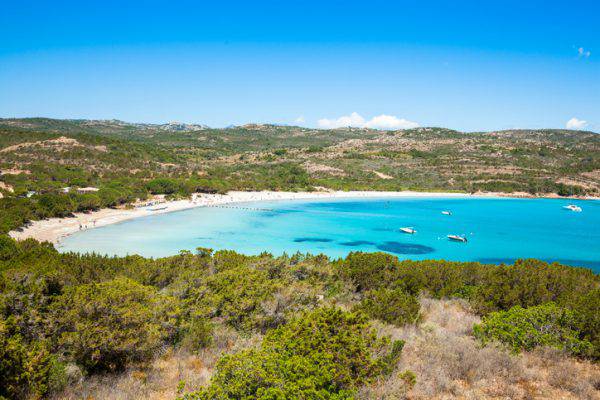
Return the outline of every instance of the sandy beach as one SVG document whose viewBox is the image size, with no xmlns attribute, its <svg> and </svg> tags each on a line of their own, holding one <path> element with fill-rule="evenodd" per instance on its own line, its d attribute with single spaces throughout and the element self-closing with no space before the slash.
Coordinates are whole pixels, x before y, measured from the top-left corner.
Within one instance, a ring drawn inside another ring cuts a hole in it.
<svg viewBox="0 0 600 400">
<path fill-rule="evenodd" d="M 475 197 L 508 196 L 504 193 L 478 193 L 474 194 L 430 192 L 414 192 L 410 191 L 396 192 L 359 191 L 283 192 L 268 191 L 254 192 L 233 191 L 224 195 L 199 193 L 193 195 L 191 199 L 169 201 L 165 201 L 160 198 L 155 199 L 160 202 L 151 206 L 135 206 L 131 208 L 102 209 L 94 212 L 86 213 L 76 213 L 74 217 L 68 218 L 54 218 L 32 222 L 27 226 L 18 231 L 10 231 L 9 235 L 18 240 L 32 238 L 41 241 L 47 241 L 57 244 L 62 239 L 78 231 L 109 225 L 131 219 L 177 211 L 198 207 L 206 207 L 245 202 L 308 199 L 361 198 L 391 198 L 414 197 Z M 531 197 L 531 195 L 515 193 L 510 197 Z"/>
</svg>

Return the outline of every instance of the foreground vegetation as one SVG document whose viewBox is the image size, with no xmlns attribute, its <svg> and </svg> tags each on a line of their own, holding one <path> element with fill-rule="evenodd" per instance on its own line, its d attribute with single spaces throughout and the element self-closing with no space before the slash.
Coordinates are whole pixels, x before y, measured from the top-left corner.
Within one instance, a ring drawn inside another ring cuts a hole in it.
<svg viewBox="0 0 600 400">
<path fill-rule="evenodd" d="M 157 364 L 177 360 L 177 374 L 162 377 L 163 395 L 188 399 L 315 398 L 324 399 L 430 397 L 459 394 L 466 391 L 448 383 L 459 378 L 474 386 L 493 375 L 497 382 L 493 388 L 482 385 L 476 397 L 494 397 L 494 389 L 509 397 L 548 396 L 551 390 L 566 390 L 573 396 L 594 396 L 600 384 L 600 371 L 594 364 L 600 357 L 600 278 L 589 270 L 530 260 L 499 266 L 439 261 L 403 261 L 384 253 L 353 253 L 340 261 L 312 255 L 273 257 L 269 254 L 246 256 L 230 251 L 204 249 L 155 260 L 137 256 L 115 257 L 58 253 L 51 245 L 28 240 L 18 243 L 4 236 L 0 242 L 0 396 L 9 399 L 49 397 L 62 398 L 87 398 L 93 385 L 96 395 L 106 399 L 121 379 L 133 379 L 147 386 Z M 536 377 L 556 386 L 531 386 L 531 378 L 515 378 L 524 367 L 523 353 L 530 361 L 551 369 L 566 365 L 578 370 L 575 384 L 560 384 L 552 375 Z M 430 356 L 445 362 L 438 372 L 424 366 Z M 451 365 L 450 358 L 457 357 L 460 367 Z"/>
<path fill-rule="evenodd" d="M 131 124 L 114 121 L 60 120 L 34 118 L 0 120 L 0 205 L 0 233 L 12 230 L 31 220 L 121 205 L 156 193 L 176 197 L 196 192 L 224 192 L 230 190 L 313 190 L 320 188 L 343 190 L 386 190 L 527 192 L 531 194 L 600 195 L 600 136 L 589 132 L 558 130 L 524 130 L 481 133 L 463 133 L 441 128 L 420 128 L 398 131 L 381 131 L 366 129 L 315 130 L 306 128 L 265 125 L 249 125 L 224 129 L 212 129 L 200 126 Z M 97 192 L 80 194 L 75 189 L 88 186 L 99 188 Z M 67 193 L 62 192 L 67 187 L 73 189 Z"/>
</svg>

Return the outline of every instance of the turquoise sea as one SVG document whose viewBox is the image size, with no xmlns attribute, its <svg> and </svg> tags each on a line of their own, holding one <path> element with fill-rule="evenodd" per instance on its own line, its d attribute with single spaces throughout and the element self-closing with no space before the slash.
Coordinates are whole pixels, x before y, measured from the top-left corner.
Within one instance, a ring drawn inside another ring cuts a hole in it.
<svg viewBox="0 0 600 400">
<path fill-rule="evenodd" d="M 578 266 L 590 267 L 600 273 L 600 201 L 579 201 L 556 199 L 461 198 L 418 198 L 393 199 L 353 199 L 282 201 L 243 203 L 229 206 L 200 208 L 146 217 L 76 233 L 62 241 L 60 251 L 94 252 L 113 255 L 139 254 L 145 256 L 156 257 L 177 254 L 181 249 L 193 250 L 198 246 L 216 249 L 232 249 L 242 253 L 255 254 L 265 251 L 275 254 L 302 252 L 323 253 L 337 258 L 353 251 L 385 251 L 396 255 L 402 259 L 441 259 L 463 261 L 469 260 L 490 263 L 511 262 L 518 258 L 536 258 Z M 466 235 L 468 243 L 452 242 L 447 239 L 448 234 Z M 574 212 L 563 209 L 566 204 L 576 204 L 583 208 L 583 212 Z M 399 227 L 412 227 L 418 231 L 413 235 L 400 232 Z M 452 216 L 442 215 L 443 210 L 451 210 Z"/>
</svg>

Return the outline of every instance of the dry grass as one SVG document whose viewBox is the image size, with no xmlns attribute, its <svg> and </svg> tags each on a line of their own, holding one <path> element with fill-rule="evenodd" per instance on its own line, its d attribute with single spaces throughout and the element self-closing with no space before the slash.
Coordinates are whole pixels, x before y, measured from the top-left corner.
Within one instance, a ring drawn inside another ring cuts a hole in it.
<svg viewBox="0 0 600 400">
<path fill-rule="evenodd" d="M 31 147 L 40 146 L 46 148 L 55 148 L 58 150 L 63 150 L 69 147 L 77 147 L 84 146 L 75 139 L 62 136 L 55 139 L 49 139 L 44 141 L 40 141 L 29 143 L 30 142 L 25 142 L 10 146 L 0 149 L 0 153 L 6 153 L 20 150 L 25 149 Z"/>
<path fill-rule="evenodd" d="M 233 352 L 257 345 L 262 338 L 258 335 L 248 338 L 242 337 L 230 328 L 219 328 L 214 335 L 214 341 L 211 347 L 194 354 L 181 350 L 174 351 L 167 349 L 164 354 L 158 355 L 153 362 L 143 368 L 132 368 L 117 376 L 112 375 L 94 376 L 88 379 L 77 379 L 79 371 L 71 371 L 72 382 L 64 392 L 54 397 L 54 399 L 67 400 L 83 399 L 90 400 L 135 400 L 139 399 L 150 400 L 172 400 L 176 397 L 179 383 L 185 382 L 185 392 L 197 389 L 208 383 L 218 360 L 224 353 Z"/>
<path fill-rule="evenodd" d="M 31 173 L 32 172 L 28 170 L 14 169 L 16 168 L 12 168 L 8 169 L 0 170 L 0 175 L 17 175 L 21 174 L 30 175 Z"/>
<path fill-rule="evenodd" d="M 347 174 L 341 169 L 327 165 L 323 164 L 318 164 L 310 162 L 304 163 L 304 167 L 308 173 L 312 176 L 319 176 L 320 174 L 336 176 L 346 176 Z"/>
<path fill-rule="evenodd" d="M 372 171 L 376 176 L 382 179 L 387 179 L 385 180 L 394 179 L 394 177 L 383 173 L 378 171 L 374 171 L 376 170 Z"/>
<path fill-rule="evenodd" d="M 14 192 L 14 190 L 12 186 L 4 182 L 0 181 L 0 189 L 5 190 L 9 192 Z"/>
<path fill-rule="evenodd" d="M 520 355 L 512 355 L 502 348 L 492 346 L 482 347 L 470 336 L 472 326 L 480 320 L 471 312 L 467 304 L 461 301 L 421 299 L 424 322 L 419 326 L 408 326 L 400 329 L 385 325 L 377 325 L 381 334 L 387 334 L 406 341 L 401 360 L 395 372 L 389 377 L 363 389 L 360 393 L 361 399 L 580 399 L 600 399 L 600 369 L 597 365 L 576 360 L 556 351 L 546 349 Z M 401 373 L 409 369 L 417 375 L 414 386 L 401 379 Z"/>
</svg>

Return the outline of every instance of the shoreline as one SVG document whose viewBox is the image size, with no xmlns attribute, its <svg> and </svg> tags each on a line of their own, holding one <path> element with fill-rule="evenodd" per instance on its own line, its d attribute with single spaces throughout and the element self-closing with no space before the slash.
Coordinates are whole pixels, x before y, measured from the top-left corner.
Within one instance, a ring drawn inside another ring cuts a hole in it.
<svg viewBox="0 0 600 400">
<path fill-rule="evenodd" d="M 17 240 L 23 240 L 31 238 L 41 241 L 47 241 L 57 245 L 63 239 L 77 232 L 126 221 L 132 219 L 201 207 L 208 207 L 228 204 L 267 201 L 290 200 L 337 199 L 385 198 L 434 197 L 483 198 L 492 197 L 531 198 L 543 198 L 524 193 L 506 193 L 484 192 L 471 194 L 465 193 L 435 192 L 419 192 L 409 191 L 395 192 L 361 191 L 280 192 L 270 191 L 252 192 L 232 191 L 224 195 L 199 193 L 192 195 L 191 199 L 167 201 L 150 206 L 139 206 L 132 208 L 103 209 L 87 213 L 75 213 L 74 217 L 62 218 L 52 218 L 44 220 L 33 221 L 19 231 L 15 230 L 9 232 L 10 236 Z M 548 198 L 563 198 L 557 196 Z"/>
</svg>

